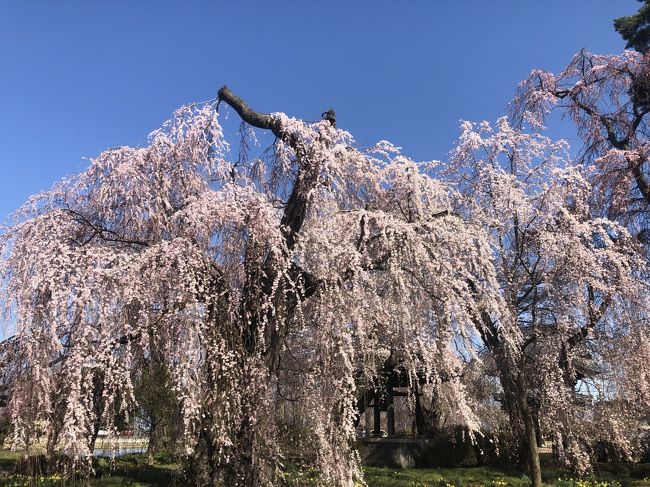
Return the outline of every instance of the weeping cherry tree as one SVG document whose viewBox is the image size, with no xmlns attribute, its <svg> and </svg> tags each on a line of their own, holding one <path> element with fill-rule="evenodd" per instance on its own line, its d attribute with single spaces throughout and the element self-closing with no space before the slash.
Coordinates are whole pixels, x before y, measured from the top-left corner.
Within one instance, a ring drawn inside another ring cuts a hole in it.
<svg viewBox="0 0 650 487">
<path fill-rule="evenodd" d="M 302 441 L 315 451 L 311 460 L 322 485 L 352 485 L 363 478 L 353 446 L 356 377 L 373 377 L 387 352 L 414 381 L 425 377 L 452 421 L 477 432 L 482 427 L 476 404 L 462 377 L 467 360 L 480 369 L 480 316 L 498 321 L 503 360 L 515 362 L 523 338 L 502 300 L 487 233 L 477 224 L 451 212 L 455 197 L 446 185 L 426 174 L 427 165 L 413 162 L 386 141 L 366 150 L 358 150 L 350 134 L 335 127 L 334 114 L 312 124 L 278 113 L 264 114 L 253 111 L 226 87 L 220 89 L 217 103 L 185 106 L 150 136 L 147 146 L 111 148 L 92 160 L 89 167 L 28 200 L 2 234 L 2 299 L 6 320 L 16 328 L 9 362 L 14 374 L 10 407 L 13 422 L 12 445 L 26 452 L 45 437 L 48 454 L 62 452 L 80 464 L 91 452 L 99 427 L 117 437 L 116 416 L 134 410 L 134 374 L 142 357 L 157 357 L 170 373 L 166 386 L 178 400 L 182 413 L 183 443 L 192 466 L 192 483 L 249 486 L 280 485 L 288 467 L 278 424 L 279 405 L 288 401 L 303 420 Z M 253 132 L 271 132 L 276 141 L 257 158 L 233 157 L 232 143 L 247 148 Z M 228 143 L 219 122 L 219 111 L 230 107 L 241 117 L 244 127 L 242 140 Z M 286 390 L 297 385 L 300 393 L 287 398 Z"/>
</svg>

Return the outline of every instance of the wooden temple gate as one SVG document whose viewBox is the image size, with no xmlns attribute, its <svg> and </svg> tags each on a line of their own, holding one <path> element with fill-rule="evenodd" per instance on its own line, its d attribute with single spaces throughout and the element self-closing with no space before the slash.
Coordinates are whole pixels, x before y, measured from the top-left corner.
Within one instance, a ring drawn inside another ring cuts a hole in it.
<svg viewBox="0 0 650 487">
<path fill-rule="evenodd" d="M 381 438 L 386 436 L 390 438 L 396 437 L 395 419 L 395 397 L 412 397 L 415 402 L 414 427 L 412 436 L 422 436 L 425 432 L 425 420 L 420 401 L 422 394 L 419 385 L 410 383 L 406 375 L 394 369 L 384 375 L 385 379 L 383 387 L 369 388 L 365 390 L 358 402 L 358 409 L 357 426 L 364 415 L 366 419 L 366 425 L 365 437 Z M 381 427 L 382 413 L 385 413 L 386 423 L 385 435 Z M 372 409 L 372 429 L 369 428 L 368 413 L 368 409 Z"/>
</svg>

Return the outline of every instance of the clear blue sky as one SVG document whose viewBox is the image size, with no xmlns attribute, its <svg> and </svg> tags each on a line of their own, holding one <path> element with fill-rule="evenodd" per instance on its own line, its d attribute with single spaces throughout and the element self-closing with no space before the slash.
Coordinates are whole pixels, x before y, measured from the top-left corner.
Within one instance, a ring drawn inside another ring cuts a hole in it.
<svg viewBox="0 0 650 487">
<path fill-rule="evenodd" d="M 57 179 L 85 168 L 88 160 L 109 146 L 144 144 L 148 133 L 159 126 L 175 108 L 188 102 L 211 99 L 221 85 L 227 84 L 259 111 L 279 111 L 313 120 L 330 106 L 336 109 L 340 126 L 352 132 L 363 146 L 385 138 L 404 148 L 405 153 L 417 159 L 443 159 L 456 138 L 459 119 L 492 120 L 502 113 L 518 82 L 534 67 L 559 71 L 582 46 L 599 53 L 619 53 L 625 45 L 612 28 L 612 18 L 636 12 L 640 4 L 634 0 L 381 0 L 207 1 L 120 0 L 102 1 L 0 0 L 0 221 L 34 192 L 47 188 Z"/>
</svg>

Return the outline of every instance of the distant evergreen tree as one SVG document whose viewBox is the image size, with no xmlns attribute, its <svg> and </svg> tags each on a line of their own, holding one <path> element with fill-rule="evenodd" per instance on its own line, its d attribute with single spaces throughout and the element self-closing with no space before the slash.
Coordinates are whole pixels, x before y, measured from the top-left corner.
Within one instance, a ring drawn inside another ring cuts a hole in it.
<svg viewBox="0 0 650 487">
<path fill-rule="evenodd" d="M 642 53 L 647 52 L 650 48 L 650 0 L 638 0 L 644 4 L 635 15 L 621 17 L 614 20 L 614 25 L 615 29 L 627 42 L 626 47 L 636 50 Z"/>
</svg>

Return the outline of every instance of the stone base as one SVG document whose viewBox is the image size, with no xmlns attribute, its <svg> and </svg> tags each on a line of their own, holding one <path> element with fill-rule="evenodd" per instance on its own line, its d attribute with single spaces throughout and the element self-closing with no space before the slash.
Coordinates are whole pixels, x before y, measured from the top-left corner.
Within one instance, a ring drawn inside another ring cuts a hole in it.
<svg viewBox="0 0 650 487">
<path fill-rule="evenodd" d="M 409 438 L 365 438 L 357 440 L 357 445 L 363 464 L 369 466 L 385 466 L 393 468 L 412 468 L 420 463 L 420 459 L 428 444 L 428 440 Z"/>
</svg>

